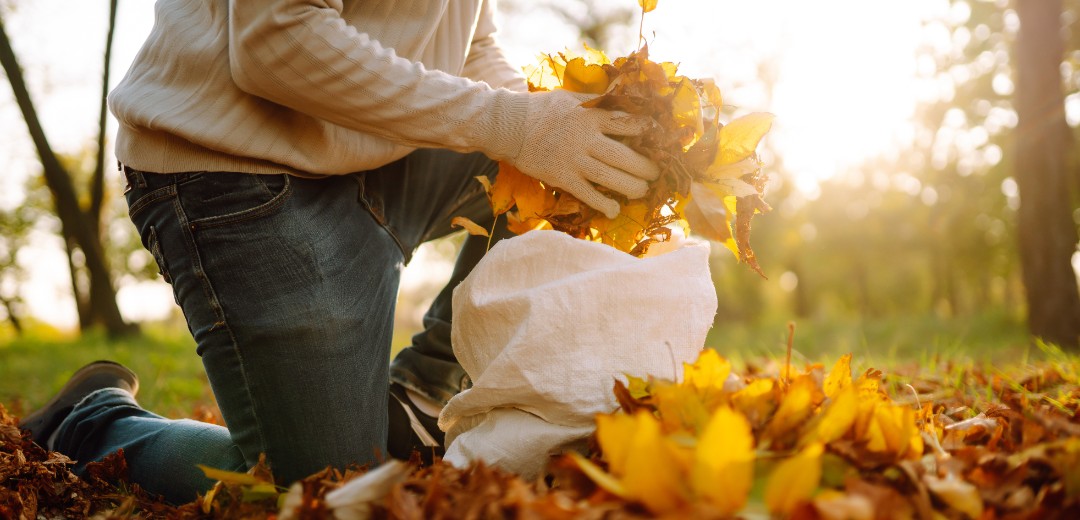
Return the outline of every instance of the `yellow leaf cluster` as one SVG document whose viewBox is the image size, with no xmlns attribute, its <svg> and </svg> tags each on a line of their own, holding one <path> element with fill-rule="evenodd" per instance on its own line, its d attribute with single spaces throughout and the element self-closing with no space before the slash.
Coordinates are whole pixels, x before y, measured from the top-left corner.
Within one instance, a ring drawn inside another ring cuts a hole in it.
<svg viewBox="0 0 1080 520">
<path fill-rule="evenodd" d="M 772 126 L 772 114 L 753 113 L 722 123 L 723 97 L 714 82 L 678 75 L 676 64 L 651 62 L 647 47 L 612 62 L 603 52 L 586 47 L 581 53 L 540 54 L 537 64 L 524 69 L 532 91 L 560 89 L 597 95 L 582 106 L 624 112 L 649 118 L 654 125 L 641 136 L 624 138 L 625 144 L 660 165 L 662 173 L 643 198 L 631 200 L 600 187 L 605 194 L 620 202 L 620 213 L 612 220 L 568 194 L 526 176 L 508 164 L 502 164 L 495 182 L 483 179 L 495 216 L 506 214 L 509 228 L 518 234 L 537 229 L 555 229 L 585 240 L 596 241 L 640 257 L 651 244 L 669 239 L 674 226 L 722 243 L 754 270 L 761 272 L 749 243 L 750 218 L 771 208 L 762 200 L 765 179 L 755 150 Z M 656 1 L 640 0 L 645 13 L 655 8 Z"/>
<path fill-rule="evenodd" d="M 823 460 L 832 453 L 856 453 L 896 462 L 921 456 L 923 448 L 916 408 L 894 404 L 881 387 L 882 373 L 870 369 L 856 380 L 852 379 L 850 354 L 841 358 L 824 378 L 819 364 L 799 373 L 740 378 L 732 376 L 731 364 L 713 350 L 705 349 L 693 364 L 684 364 L 682 381 L 628 376 L 624 395 L 633 400 L 633 412 L 597 416 L 597 443 L 602 454 L 602 464 L 574 456 L 573 460 L 599 487 L 622 498 L 638 502 L 656 515 L 688 514 L 705 508 L 719 516 L 733 516 L 746 507 L 752 489 L 761 486 L 763 506 L 773 515 L 790 516 L 801 507 L 810 507 L 823 491 Z M 942 492 L 963 497 L 960 492 L 943 486 Z"/>
</svg>

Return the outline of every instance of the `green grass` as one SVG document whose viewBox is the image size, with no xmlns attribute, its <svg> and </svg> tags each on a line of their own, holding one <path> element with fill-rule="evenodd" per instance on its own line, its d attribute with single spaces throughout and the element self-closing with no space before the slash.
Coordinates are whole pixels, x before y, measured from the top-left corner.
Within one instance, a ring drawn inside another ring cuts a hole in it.
<svg viewBox="0 0 1080 520">
<path fill-rule="evenodd" d="M 198 405 L 212 405 L 213 399 L 192 339 L 181 326 L 144 326 L 144 335 L 115 342 L 96 332 L 82 336 L 61 334 L 40 326 L 19 339 L 0 331 L 0 402 L 19 415 L 46 402 L 78 367 L 99 358 L 122 362 L 137 372 L 143 384 L 138 400 L 147 408 L 168 417 L 189 417 Z M 843 353 L 854 353 L 853 366 L 857 373 L 868 367 L 886 369 L 916 365 L 925 373 L 945 375 L 944 361 L 989 366 L 995 363 L 1017 367 L 1038 361 L 1053 361 L 1061 352 L 1032 346 L 1023 323 L 1009 316 L 989 313 L 976 316 L 942 319 L 929 315 L 867 319 L 855 317 L 797 320 L 792 363 L 820 362 L 830 367 Z M 749 361 L 784 358 L 788 334 L 787 319 L 764 319 L 755 324 L 719 323 L 711 330 L 706 344 L 732 360 L 737 368 Z M 395 331 L 394 353 L 407 343 L 412 331 Z"/>
<path fill-rule="evenodd" d="M 745 361 L 782 358 L 786 353 L 789 320 L 795 323 L 792 362 L 821 362 L 829 365 L 845 353 L 853 353 L 853 368 L 872 366 L 879 368 L 915 363 L 931 370 L 942 359 L 960 363 L 989 362 L 1025 363 L 1036 358 L 1043 359 L 1043 352 L 1032 346 L 1024 322 L 1010 316 L 996 313 L 983 314 L 944 319 L 931 315 L 897 316 L 873 319 L 848 316 L 839 318 L 795 320 L 765 319 L 753 324 L 735 323 L 717 323 L 710 332 L 706 343 L 739 366 Z"/>
<path fill-rule="evenodd" d="M 197 405 L 211 405 L 213 401 L 194 343 L 186 331 L 157 326 L 146 326 L 141 336 L 112 341 L 102 333 L 94 332 L 82 336 L 60 333 L 45 327 L 37 326 L 21 337 L 0 336 L 0 402 L 17 414 L 23 414 L 45 403 L 66 381 L 75 370 L 89 362 L 100 359 L 119 361 L 134 370 L 140 377 L 139 401 L 146 408 L 169 417 L 189 417 Z"/>
<path fill-rule="evenodd" d="M 18 338 L 11 331 L 0 328 L 0 403 L 17 415 L 24 415 L 47 402 L 78 368 L 90 362 L 101 359 L 120 362 L 135 371 L 140 377 L 139 403 L 146 408 L 169 418 L 191 417 L 198 407 L 214 407 L 214 400 L 193 340 L 183 324 L 145 324 L 140 336 L 111 341 L 104 333 L 94 332 L 83 335 L 59 332 L 47 326 L 31 324 L 29 332 Z M 408 345 L 414 330 L 395 330 L 392 355 Z"/>
</svg>

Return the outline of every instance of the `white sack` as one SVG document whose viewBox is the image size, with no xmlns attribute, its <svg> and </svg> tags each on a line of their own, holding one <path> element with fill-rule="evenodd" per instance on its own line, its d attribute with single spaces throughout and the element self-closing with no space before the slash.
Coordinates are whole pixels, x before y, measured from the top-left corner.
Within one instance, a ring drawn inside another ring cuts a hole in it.
<svg viewBox="0 0 1080 520">
<path fill-rule="evenodd" d="M 611 390 L 615 379 L 627 374 L 681 378 L 682 363 L 695 361 L 715 316 L 717 302 L 708 266 L 709 248 L 707 243 L 685 242 L 682 247 L 655 257 L 636 258 L 602 244 L 582 241 L 556 231 L 535 231 L 497 243 L 453 293 L 452 345 L 458 360 L 472 379 L 474 386 L 451 399 L 440 416 L 439 427 L 447 432 L 448 447 L 444 459 L 460 467 L 478 459 L 533 479 L 544 469 L 549 457 L 586 438 L 594 430 L 594 415 L 613 411 L 618 407 Z"/>
</svg>

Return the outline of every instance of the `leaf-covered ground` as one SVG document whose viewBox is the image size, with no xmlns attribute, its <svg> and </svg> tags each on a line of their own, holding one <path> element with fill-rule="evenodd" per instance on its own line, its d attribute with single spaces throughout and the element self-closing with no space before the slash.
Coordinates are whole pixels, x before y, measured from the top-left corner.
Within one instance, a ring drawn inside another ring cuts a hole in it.
<svg viewBox="0 0 1080 520">
<path fill-rule="evenodd" d="M 362 471 L 322 471 L 289 490 L 271 485 L 265 468 L 256 468 L 248 475 L 216 474 L 222 481 L 204 498 L 176 508 L 159 502 L 125 480 L 125 462 L 120 454 L 95 467 L 91 477 L 80 479 L 70 472 L 70 459 L 36 446 L 17 430 L 17 419 L 0 407 L 0 518 L 309 518 L 366 518 L 683 518 L 764 517 L 821 518 L 1080 518 L 1080 368 L 1075 357 L 1057 353 L 1039 364 L 1001 368 L 939 363 L 932 370 L 879 368 L 852 375 L 849 355 L 833 364 L 792 367 L 780 361 L 735 368 L 709 350 L 676 382 L 633 377 L 613 388 L 623 410 L 598 419 L 599 431 L 589 457 L 567 456 L 552 460 L 548 479 L 531 482 L 480 464 L 463 471 L 441 463 L 423 468 L 417 463 L 378 474 Z M 366 474 L 377 482 L 332 493 Z"/>
</svg>

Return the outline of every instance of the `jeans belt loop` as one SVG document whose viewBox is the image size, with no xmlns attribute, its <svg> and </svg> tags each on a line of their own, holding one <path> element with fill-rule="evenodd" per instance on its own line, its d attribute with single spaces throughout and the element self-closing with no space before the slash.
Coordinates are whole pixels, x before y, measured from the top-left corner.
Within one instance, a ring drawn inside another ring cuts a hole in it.
<svg viewBox="0 0 1080 520">
<path fill-rule="evenodd" d="M 142 172 L 125 165 L 118 163 L 127 178 L 127 186 L 125 189 L 125 193 L 131 189 L 132 185 L 139 188 L 143 189 L 147 187 L 146 179 Z"/>
</svg>

